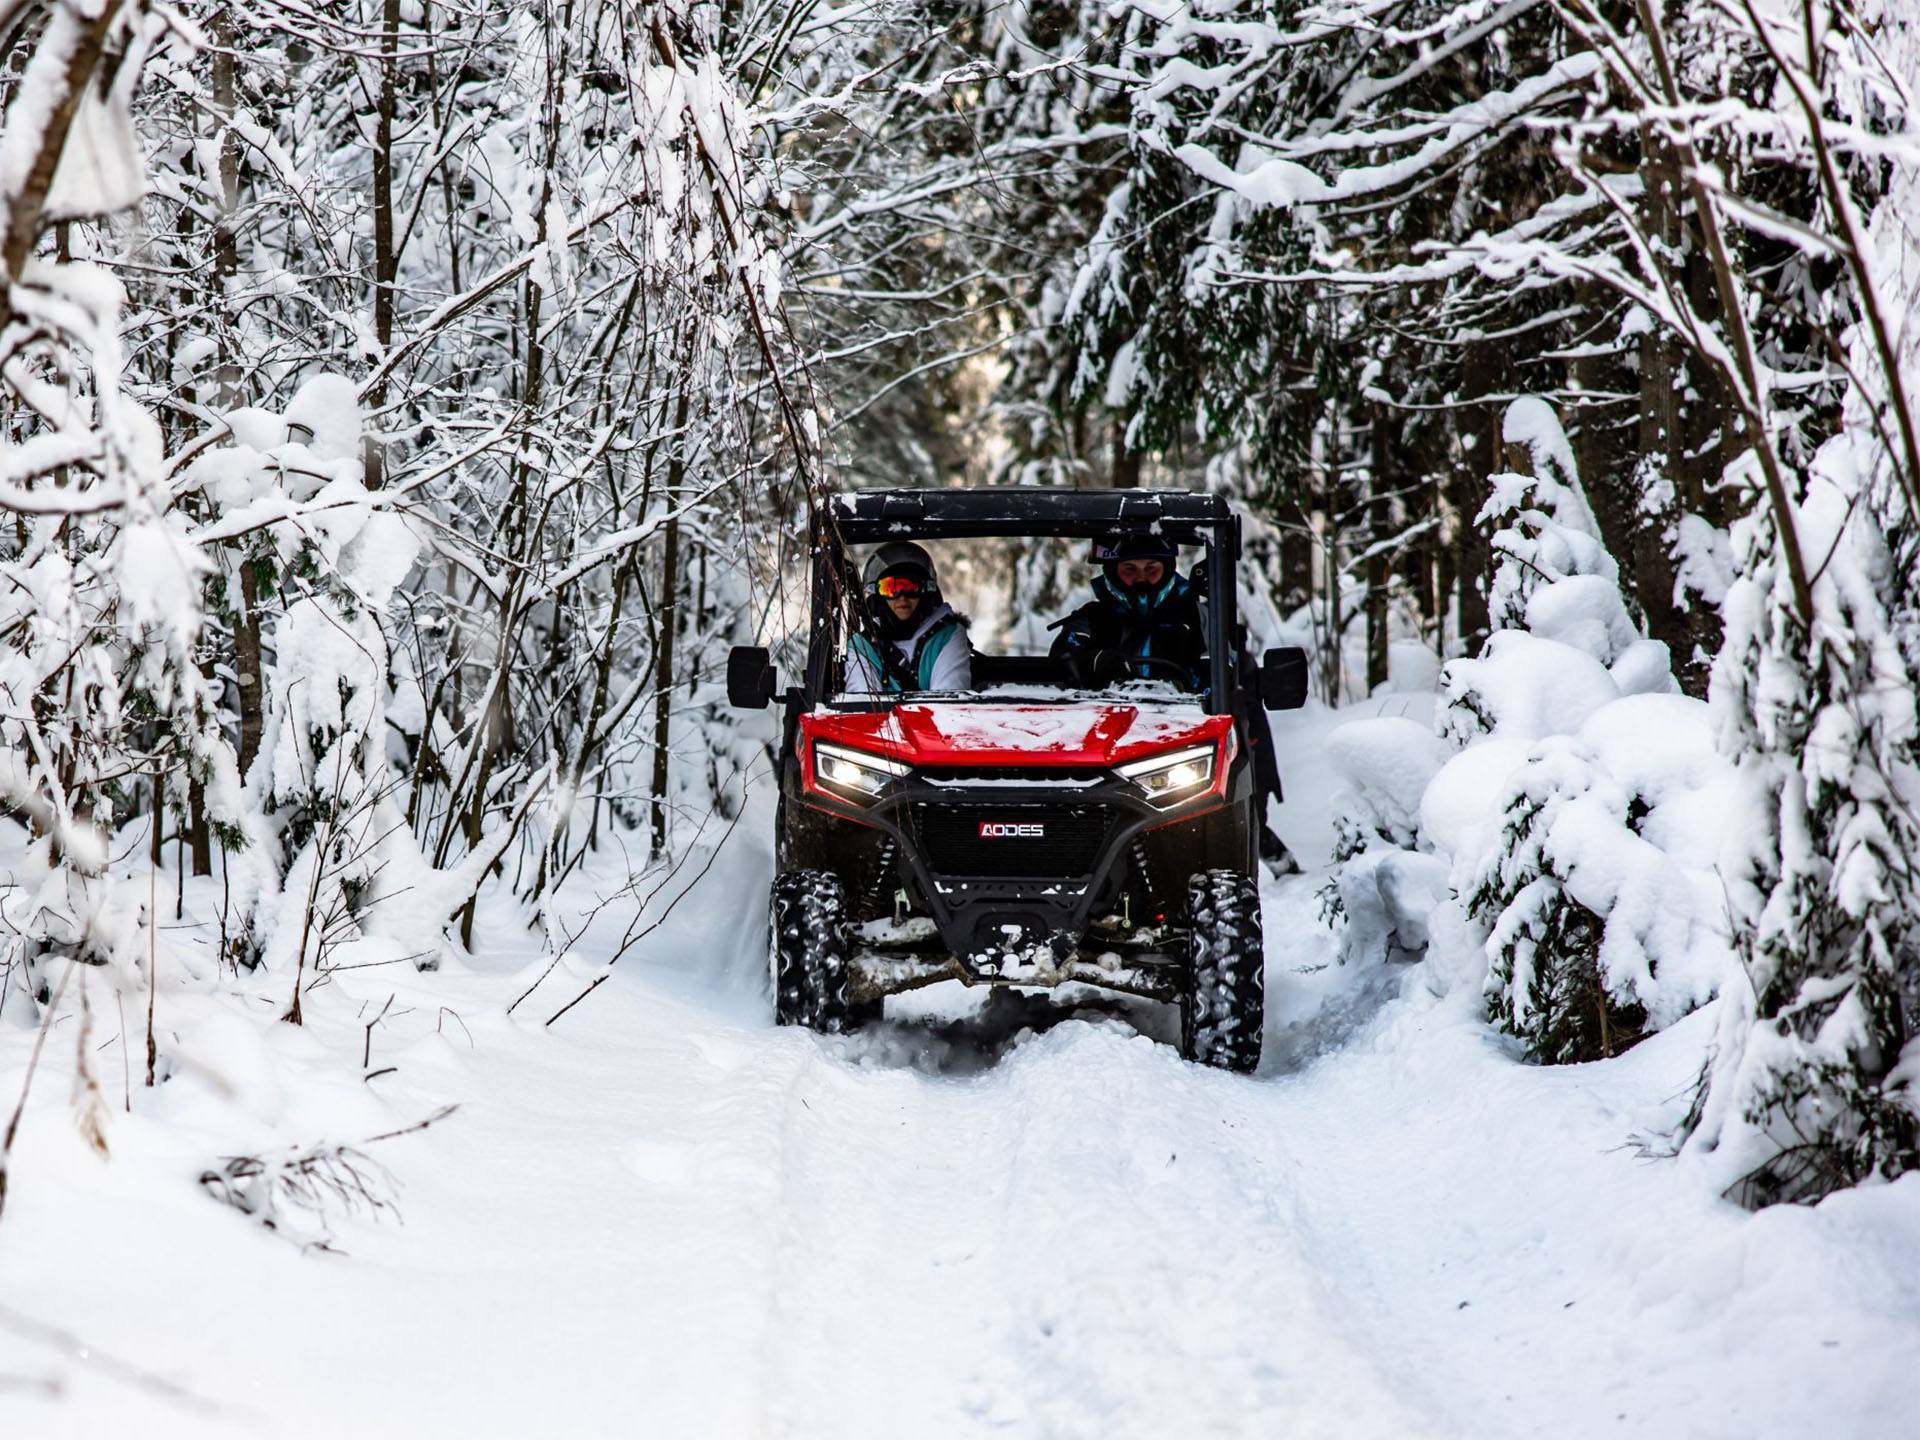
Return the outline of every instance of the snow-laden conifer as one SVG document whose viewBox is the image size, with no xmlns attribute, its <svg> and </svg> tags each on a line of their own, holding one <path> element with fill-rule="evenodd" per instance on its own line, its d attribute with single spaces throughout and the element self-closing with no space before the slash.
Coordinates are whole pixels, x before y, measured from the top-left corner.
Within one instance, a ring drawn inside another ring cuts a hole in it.
<svg viewBox="0 0 1920 1440">
<path fill-rule="evenodd" d="M 1497 627 L 1480 656 L 1449 662 L 1443 672 L 1442 732 L 1460 750 L 1421 798 L 1423 843 L 1448 853 L 1462 920 L 1486 959 L 1484 988 L 1487 1018 L 1519 1039 L 1530 1059 L 1557 1064 L 1611 1055 L 1710 998 L 1724 946 L 1710 844 L 1704 844 L 1695 818 L 1699 803 L 1726 779 L 1709 742 L 1703 705 L 1676 694 L 1664 646 L 1643 636 L 1630 614 L 1556 416 L 1537 400 L 1510 406 L 1502 430 L 1529 472 L 1497 475 L 1483 515 L 1498 564 L 1490 591 Z"/>
<path fill-rule="evenodd" d="M 1627 796 L 1609 780 L 1592 755 L 1564 736 L 1547 741 L 1508 783 L 1497 847 L 1485 858 L 1475 888 L 1465 897 L 1469 915 L 1488 926 L 1489 969 L 1486 990 L 1488 1019 L 1523 1041 L 1528 1058 L 1543 1063 L 1565 1063 L 1613 1055 L 1639 1039 L 1647 1017 L 1632 981 L 1609 987 L 1600 965 L 1604 921 L 1570 892 L 1571 859 L 1556 852 L 1549 837 L 1573 805 L 1597 805 L 1607 818 L 1624 826 L 1628 818 Z"/>
<path fill-rule="evenodd" d="M 1482 685 L 1481 679 L 1506 667 L 1481 664 L 1546 640 L 1573 652 L 1555 668 L 1564 693 L 1524 692 L 1545 703 L 1611 698 L 1610 694 L 1659 693 L 1674 690 L 1665 646 L 1640 634 L 1620 589 L 1618 564 L 1605 546 L 1574 464 L 1571 448 L 1552 408 L 1534 397 L 1524 397 L 1510 404 L 1502 428 L 1511 453 L 1526 455 L 1527 472 L 1509 470 L 1489 477 L 1490 492 L 1475 521 L 1488 532 L 1494 566 L 1489 587 L 1489 611 L 1494 628 L 1484 656 L 1451 662 L 1443 672 L 1442 731 L 1458 746 L 1517 718 L 1508 712 L 1519 698 L 1509 687 Z M 1535 734 L 1557 733 L 1552 719 L 1542 716 L 1527 721 Z"/>
<path fill-rule="evenodd" d="M 1920 1016 L 1920 727 L 1916 726 L 1915 676 L 1905 661 L 1884 600 L 1895 578 L 1894 562 L 1841 439 L 1822 452 L 1804 501 L 1792 508 L 1800 543 L 1823 558 L 1813 582 L 1814 615 L 1802 617 L 1780 555 L 1782 536 L 1769 509 L 1760 508 L 1735 531 L 1740 572 L 1726 602 L 1727 643 L 1714 672 L 1713 702 L 1721 740 L 1752 790 L 1752 808 L 1732 825 L 1728 880 L 1744 977 L 1730 989 L 1690 1141 L 1728 1188 L 1749 1203 L 1813 1199 L 1835 1188 L 1920 1167 L 1920 1052 L 1914 1040 Z"/>
<path fill-rule="evenodd" d="M 1920 176 L 1911 94 L 1886 78 L 1911 74 L 1917 51 L 1913 19 L 1894 13 L 1874 27 L 1838 12 L 1824 17 L 1821 46 L 1808 52 L 1794 31 L 1756 14 L 1753 33 L 1791 104 L 1782 111 L 1823 200 L 1823 223 L 1852 280 L 1844 354 L 1849 382 L 1840 432 L 1819 449 L 1799 495 L 1760 497 L 1733 534 L 1737 576 L 1725 598 L 1726 643 L 1714 668 L 1712 696 L 1722 749 L 1739 765 L 1750 807 L 1731 822 L 1726 871 L 1742 970 L 1728 988 L 1713 1053 L 1687 1127 L 1689 1148 L 1732 1195 L 1750 1204 L 1815 1199 L 1839 1187 L 1920 1168 L 1920 873 L 1920 720 L 1916 716 L 1920 443 L 1916 441 L 1915 245 L 1911 216 Z M 1858 179 L 1847 166 L 1863 150 L 1874 158 Z"/>
</svg>

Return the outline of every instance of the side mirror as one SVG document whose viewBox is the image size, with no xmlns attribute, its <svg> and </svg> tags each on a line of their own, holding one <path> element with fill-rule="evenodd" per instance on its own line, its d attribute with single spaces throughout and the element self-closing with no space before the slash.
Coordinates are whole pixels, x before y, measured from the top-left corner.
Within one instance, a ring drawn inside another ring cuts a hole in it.
<svg viewBox="0 0 1920 1440">
<path fill-rule="evenodd" d="M 1309 691 L 1309 672 L 1306 652 L 1297 646 L 1268 649 L 1263 658 L 1259 678 L 1260 697 L 1267 709 L 1297 709 L 1304 705 Z"/>
<path fill-rule="evenodd" d="M 768 649 L 761 647 L 735 646 L 729 653 L 727 669 L 727 691 L 729 703 L 737 709 L 765 709 L 775 694 L 775 678 Z"/>
</svg>

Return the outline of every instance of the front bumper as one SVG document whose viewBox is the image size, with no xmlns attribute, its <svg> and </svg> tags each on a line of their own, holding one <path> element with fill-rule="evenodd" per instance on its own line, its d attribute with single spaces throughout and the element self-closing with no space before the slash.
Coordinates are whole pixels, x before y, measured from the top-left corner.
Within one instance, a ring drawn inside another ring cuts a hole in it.
<svg viewBox="0 0 1920 1440">
<path fill-rule="evenodd" d="M 1077 981 L 1163 1000 L 1173 998 L 1185 959 L 1186 935 L 1178 919 L 1187 872 L 1213 862 L 1154 864 L 1153 854 L 1180 856 L 1203 849 L 1178 842 L 1243 797 L 1250 783 L 1246 766 L 1229 760 L 1217 784 L 1186 802 L 1164 808 L 1151 803 L 1134 783 L 1108 770 L 1027 777 L 980 776 L 949 778 L 916 772 L 901 778 L 870 804 L 857 804 L 811 787 L 798 799 L 811 808 L 879 832 L 906 901 L 884 896 L 904 925 L 876 919 L 858 927 L 852 967 L 855 1001 L 949 979 L 971 984 L 1053 985 Z"/>
<path fill-rule="evenodd" d="M 951 979 L 966 984 L 1049 988 L 1068 983 L 1081 983 L 1161 1001 L 1178 999 L 1184 956 L 1184 934 L 1160 926 L 1122 938 L 1094 933 L 1065 953 L 1050 938 L 1036 942 L 1017 936 L 1002 936 L 1004 943 L 959 956 L 943 944 L 929 948 L 910 928 L 879 922 L 860 927 L 850 959 L 849 999 L 857 1004 Z M 910 938 L 896 938 L 897 931 L 906 931 Z"/>
</svg>

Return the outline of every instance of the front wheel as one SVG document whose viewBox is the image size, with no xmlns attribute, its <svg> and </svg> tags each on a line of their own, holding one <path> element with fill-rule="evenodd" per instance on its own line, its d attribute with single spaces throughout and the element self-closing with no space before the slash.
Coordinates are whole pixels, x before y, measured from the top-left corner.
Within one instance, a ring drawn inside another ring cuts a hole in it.
<svg viewBox="0 0 1920 1440">
<path fill-rule="evenodd" d="M 770 911 L 770 949 L 777 1024 L 800 1025 L 822 1032 L 837 1033 L 854 1027 L 861 1018 L 849 1002 L 849 943 L 844 888 L 837 876 L 822 871 L 798 870 L 780 873 L 772 888 Z"/>
<path fill-rule="evenodd" d="M 1242 1073 L 1252 1072 L 1260 1062 L 1264 1025 L 1264 955 L 1258 890 L 1254 880 L 1236 870 L 1214 869 L 1191 875 L 1188 884 L 1190 930 L 1188 970 L 1182 1004 L 1182 1056 L 1197 1063 Z"/>
</svg>

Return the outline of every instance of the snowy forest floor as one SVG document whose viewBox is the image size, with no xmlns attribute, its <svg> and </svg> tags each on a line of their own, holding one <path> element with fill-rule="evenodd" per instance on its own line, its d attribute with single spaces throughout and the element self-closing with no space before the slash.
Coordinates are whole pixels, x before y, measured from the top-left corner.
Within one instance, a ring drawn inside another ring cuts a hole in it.
<svg viewBox="0 0 1920 1440">
<path fill-rule="evenodd" d="M 1906 1433 L 1920 1402 L 1920 1179 L 1748 1216 L 1634 1143 L 1672 1128 L 1712 1027 L 1703 1012 L 1612 1063 L 1550 1070 L 1520 1065 L 1464 993 L 1436 999 L 1419 966 L 1339 967 L 1311 873 L 1268 885 L 1269 1053 L 1251 1079 L 1181 1063 L 1154 1008 L 1079 998 L 927 992 L 864 1034 L 830 1039 L 768 1023 L 762 926 L 769 818 L 760 795 L 714 865 L 643 945 L 606 970 L 633 908 L 606 907 L 566 961 L 510 1017 L 506 1007 L 547 969 L 511 900 L 494 896 L 469 965 L 422 976 L 403 964 L 340 971 L 308 997 L 305 1029 L 243 1019 L 270 991 L 235 980 L 235 998 L 161 989 L 157 1027 L 175 1078 L 150 1093 L 124 1077 L 112 996 L 94 1001 L 97 1070 L 113 1111 L 102 1162 L 69 1121 L 73 1043 L 51 1041 L 20 1136 L 0 1250 L 0 1429 L 7 1436 L 172 1435 L 1101 1436 L 1873 1436 Z M 223 1155 L 380 1136 L 458 1104 L 428 1130 L 360 1145 L 387 1213 L 286 1210 L 277 1233 L 210 1199 L 195 1177 Z M 1323 733 L 1338 717 L 1316 708 L 1283 724 L 1288 837 L 1309 861 L 1326 853 Z M 582 914 L 626 876 L 612 853 L 574 888 Z M 0 1096 L 11 1108 L 26 1047 L 8 1044 Z M 607 981 L 551 1026 L 545 1020 L 601 973 Z"/>
</svg>

